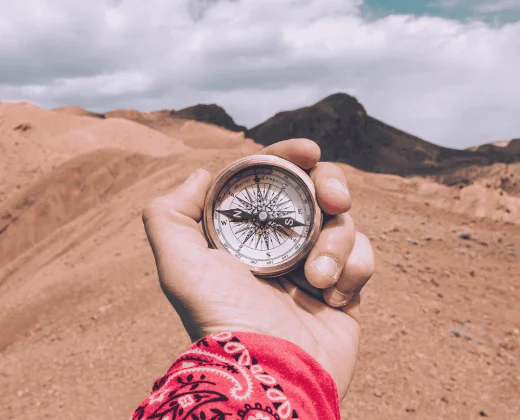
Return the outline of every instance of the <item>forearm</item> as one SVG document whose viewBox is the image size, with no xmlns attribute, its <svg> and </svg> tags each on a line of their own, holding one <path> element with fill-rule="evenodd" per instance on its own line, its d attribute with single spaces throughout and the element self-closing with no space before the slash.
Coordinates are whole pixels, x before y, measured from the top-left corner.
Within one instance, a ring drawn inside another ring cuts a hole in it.
<svg viewBox="0 0 520 420">
<path fill-rule="evenodd" d="M 133 419 L 164 418 L 170 420 L 179 419 L 210 420 L 231 419 L 260 420 L 283 419 L 340 419 L 338 398 L 334 382 L 328 373 L 309 355 L 293 343 L 265 335 L 246 333 L 222 333 L 200 339 L 176 360 L 165 376 L 156 381 L 151 395 L 143 401 L 133 414 Z"/>
</svg>

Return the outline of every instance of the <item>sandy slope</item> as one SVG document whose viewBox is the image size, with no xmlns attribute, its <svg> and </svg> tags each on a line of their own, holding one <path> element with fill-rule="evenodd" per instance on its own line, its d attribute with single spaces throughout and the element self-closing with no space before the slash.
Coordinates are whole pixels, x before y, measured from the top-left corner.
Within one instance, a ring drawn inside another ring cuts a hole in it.
<svg viewBox="0 0 520 420">
<path fill-rule="evenodd" d="M 152 257 L 140 221 L 141 208 L 148 199 L 166 192 L 200 166 L 215 172 L 227 163 L 261 149 L 245 139 L 241 147 L 235 147 L 237 134 L 195 123 L 171 128 L 174 147 L 171 155 L 162 133 L 152 132 L 143 155 L 140 127 L 120 131 L 95 124 L 109 122 L 90 117 L 77 117 L 20 105 L 17 119 L 3 109 L 0 140 L 5 149 L 5 138 L 23 140 L 27 151 L 35 150 L 18 170 L 3 154 L 0 161 L 10 165 L 9 199 L 1 203 L 0 268 L 0 412 L 5 418 L 125 419 L 148 392 L 153 382 L 189 342 L 179 320 L 160 292 Z M 512 419 L 520 410 L 517 392 L 520 387 L 520 317 L 518 313 L 520 267 L 518 256 L 520 227 L 512 223 L 520 208 L 517 201 L 500 202 L 501 197 L 478 190 L 450 188 L 419 179 L 367 174 L 343 164 L 356 203 L 352 211 L 359 228 L 371 237 L 377 254 L 378 271 L 364 293 L 364 335 L 360 362 L 349 397 L 344 403 L 345 419 L 478 419 L 482 412 L 495 419 Z M 39 136 L 25 132 L 13 135 L 11 128 L 15 122 L 28 121 L 39 129 Z M 51 141 L 74 131 L 78 144 Z M 36 166 L 40 172 L 28 177 L 23 168 Z M 185 133 L 190 148 L 174 140 Z M 12 192 L 19 179 L 28 185 Z M 37 160 L 43 156 L 52 160 L 51 165 Z"/>
<path fill-rule="evenodd" d="M 55 111 L 71 115 L 82 116 L 87 116 L 99 118 L 105 118 L 104 114 L 95 113 L 78 106 L 64 106 L 54 109 L 54 111 Z"/>
<path fill-rule="evenodd" d="M 0 154 L 2 161 L 0 168 L 0 203 L 39 178 L 61 163 L 82 153 L 102 148 L 119 148 L 126 151 L 156 156 L 181 153 L 189 149 L 180 140 L 176 140 L 134 122 L 117 118 L 107 120 L 81 115 L 77 115 L 56 111 L 48 111 L 28 103 L 0 103 Z"/>
</svg>

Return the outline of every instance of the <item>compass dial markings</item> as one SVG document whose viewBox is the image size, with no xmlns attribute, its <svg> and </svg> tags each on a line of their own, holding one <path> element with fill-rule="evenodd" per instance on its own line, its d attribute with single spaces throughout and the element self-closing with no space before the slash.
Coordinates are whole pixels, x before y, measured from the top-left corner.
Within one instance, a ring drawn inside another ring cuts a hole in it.
<svg viewBox="0 0 520 420">
<path fill-rule="evenodd" d="M 276 167 L 271 170 L 261 166 L 257 171 L 252 168 L 245 170 L 231 178 L 217 197 L 215 208 L 219 210 L 215 215 L 216 224 L 220 225 L 216 233 L 222 243 L 240 259 L 249 264 L 254 264 L 258 267 L 281 263 L 296 255 L 306 241 L 306 235 L 302 234 L 307 225 L 306 218 L 311 218 L 313 209 L 311 197 L 308 190 L 298 177 L 288 176 L 284 170 Z M 241 210 L 253 216 L 233 219 L 233 214 L 229 212 L 236 209 Z M 291 226 L 281 225 L 287 220 L 292 221 Z M 225 220 L 230 220 L 228 224 L 220 222 Z M 232 216 L 226 218 L 226 213 Z M 277 218 L 277 223 L 272 221 Z"/>
<path fill-rule="evenodd" d="M 280 189 L 277 195 L 272 198 L 267 204 L 268 207 L 273 201 L 274 200 L 276 200 L 282 192 L 282 190 Z"/>
<path fill-rule="evenodd" d="M 269 196 L 269 192 L 271 188 L 271 184 L 267 184 L 268 186 L 266 191 L 265 189 L 265 185 L 266 185 L 264 182 L 264 188 L 265 196 L 266 200 L 267 200 Z"/>
<path fill-rule="evenodd" d="M 244 200 L 237 195 L 235 195 L 235 198 L 237 198 L 241 204 L 247 208 L 253 208 L 254 206 L 249 202 L 245 200 Z"/>
<path fill-rule="evenodd" d="M 254 207 L 255 200 L 252 198 L 249 192 L 249 190 L 246 186 L 245 191 L 247 194 L 250 204 Z"/>
</svg>

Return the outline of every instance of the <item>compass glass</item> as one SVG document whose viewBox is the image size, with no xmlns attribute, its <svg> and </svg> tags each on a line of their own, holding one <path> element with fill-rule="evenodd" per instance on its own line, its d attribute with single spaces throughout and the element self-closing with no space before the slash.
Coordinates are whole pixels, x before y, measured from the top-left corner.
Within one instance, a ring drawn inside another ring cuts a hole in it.
<svg viewBox="0 0 520 420">
<path fill-rule="evenodd" d="M 213 220 L 217 236 L 223 247 L 243 262 L 253 267 L 271 267 L 285 263 L 297 256 L 308 240 L 309 233 L 313 227 L 314 203 L 309 190 L 302 180 L 283 168 L 269 165 L 259 165 L 248 167 L 232 175 L 218 192 L 213 208 Z"/>
</svg>

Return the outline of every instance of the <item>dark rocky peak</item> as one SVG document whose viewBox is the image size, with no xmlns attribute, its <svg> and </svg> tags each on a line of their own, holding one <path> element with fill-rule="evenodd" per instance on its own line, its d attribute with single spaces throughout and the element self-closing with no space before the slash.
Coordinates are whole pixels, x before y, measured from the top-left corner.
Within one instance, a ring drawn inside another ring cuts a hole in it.
<svg viewBox="0 0 520 420">
<path fill-rule="evenodd" d="M 265 122 L 253 128 L 247 132 L 247 136 L 252 138 L 262 144 L 267 145 L 286 139 L 302 137 L 312 139 L 321 146 L 323 160 L 347 161 L 345 157 L 351 157 L 359 155 L 363 149 L 362 140 L 366 133 L 367 121 L 367 115 L 363 106 L 352 96 L 342 93 L 338 93 L 329 96 L 313 105 L 298 109 L 279 113 Z M 366 163 L 361 162 L 364 158 L 359 156 L 355 159 L 361 168 L 366 167 Z"/>
<path fill-rule="evenodd" d="M 344 93 L 337 93 L 329 96 L 320 101 L 312 107 L 322 109 L 325 111 L 330 111 L 334 113 L 338 116 L 342 116 L 354 114 L 354 113 L 360 116 L 366 116 L 366 112 L 362 104 L 354 97 Z"/>
<path fill-rule="evenodd" d="M 247 136 L 262 144 L 267 145 L 289 138 L 300 137 L 312 139 L 319 145 L 322 151 L 322 160 L 344 162 L 364 170 L 402 175 L 434 175 L 458 168 L 474 165 L 488 165 L 498 162 L 513 162 L 519 160 L 515 152 L 520 142 L 514 141 L 506 148 L 491 147 L 494 150 L 459 150 L 442 147 L 431 143 L 393 127 L 368 115 L 363 105 L 354 97 L 341 92 L 329 96 L 313 105 L 291 111 L 281 112 L 247 132 Z"/>
<path fill-rule="evenodd" d="M 520 139 L 512 139 L 505 148 L 505 152 L 506 151 L 509 153 L 516 155 L 520 155 Z"/>
<path fill-rule="evenodd" d="M 467 149 L 469 151 L 487 155 L 494 158 L 498 161 L 502 161 L 505 163 L 515 162 L 520 160 L 520 139 L 513 139 L 509 141 L 501 141 L 493 143 L 489 143 Z"/>
<path fill-rule="evenodd" d="M 248 131 L 247 135 L 263 144 L 271 144 L 284 139 L 296 137 L 305 137 L 316 141 L 323 148 L 327 149 L 335 139 L 337 148 L 350 139 L 359 138 L 364 130 L 366 113 L 363 107 L 354 97 L 342 93 L 338 93 L 328 97 L 311 106 L 278 113 L 272 118 Z M 328 158 L 332 158 L 332 155 L 324 154 Z"/>
<path fill-rule="evenodd" d="M 189 107 L 176 111 L 173 110 L 170 112 L 173 116 L 185 119 L 189 119 L 212 124 L 222 127 L 229 130 L 238 132 L 242 131 L 246 131 L 246 127 L 240 126 L 235 123 L 231 116 L 227 114 L 223 108 L 215 104 L 199 104 L 194 106 Z"/>
</svg>

